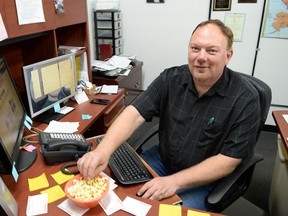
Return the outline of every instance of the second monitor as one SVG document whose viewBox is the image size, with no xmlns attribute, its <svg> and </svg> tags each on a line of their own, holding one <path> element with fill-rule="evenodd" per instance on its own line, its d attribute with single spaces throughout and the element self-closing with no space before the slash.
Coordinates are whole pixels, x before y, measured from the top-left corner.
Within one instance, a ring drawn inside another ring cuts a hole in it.
<svg viewBox="0 0 288 216">
<path fill-rule="evenodd" d="M 28 100 L 30 113 L 32 118 L 38 117 L 34 120 L 38 121 L 48 123 L 52 120 L 58 120 L 64 116 L 58 109 L 60 108 L 60 104 L 66 101 L 77 93 L 77 82 L 76 75 L 75 54 L 68 54 L 32 64 L 23 67 L 24 77 Z"/>
</svg>

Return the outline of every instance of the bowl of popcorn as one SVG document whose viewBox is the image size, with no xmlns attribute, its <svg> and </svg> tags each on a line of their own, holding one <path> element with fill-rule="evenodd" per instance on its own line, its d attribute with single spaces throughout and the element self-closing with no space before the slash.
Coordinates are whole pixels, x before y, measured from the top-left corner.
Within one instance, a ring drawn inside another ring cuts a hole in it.
<svg viewBox="0 0 288 216">
<path fill-rule="evenodd" d="M 66 196 L 78 206 L 82 208 L 91 208 L 97 206 L 102 197 L 105 196 L 109 189 L 109 183 L 107 178 L 100 175 L 94 177 L 93 179 L 89 180 L 84 180 L 83 176 L 79 174 L 77 175 L 76 175 L 66 183 L 64 191 L 65 191 Z"/>
</svg>

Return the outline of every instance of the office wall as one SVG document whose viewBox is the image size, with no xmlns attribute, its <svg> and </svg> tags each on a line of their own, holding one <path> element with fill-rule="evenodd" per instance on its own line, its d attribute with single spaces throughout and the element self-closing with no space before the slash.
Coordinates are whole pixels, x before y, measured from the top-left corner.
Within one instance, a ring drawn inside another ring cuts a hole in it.
<svg viewBox="0 0 288 216">
<path fill-rule="evenodd" d="M 124 53 L 128 55 L 136 55 L 138 59 L 144 62 L 143 69 L 143 87 L 145 90 L 155 77 L 166 68 L 171 66 L 184 64 L 187 63 L 187 52 L 189 39 L 192 31 L 199 22 L 208 19 L 210 0 L 183 0 L 179 1 L 173 0 L 165 0 L 165 4 L 147 4 L 145 0 L 120 0 L 120 8 L 122 12 L 123 31 Z"/>
<path fill-rule="evenodd" d="M 255 67 L 254 75 L 267 83 L 271 87 L 272 91 L 272 105 L 270 108 L 269 114 L 267 122 L 271 122 L 275 125 L 271 112 L 274 110 L 287 110 L 288 104 L 288 99 L 287 94 L 288 90 L 287 79 L 288 81 L 287 70 L 287 64 L 286 62 L 288 58 L 288 39 L 274 38 L 267 38 L 261 36 L 259 42 L 259 50 Z M 282 8 L 284 12 L 288 13 L 288 8 L 283 2 Z M 267 19 L 275 19 L 270 13 Z M 266 5 L 270 2 L 266 0 Z M 266 16 L 267 9 L 265 12 L 265 18 Z M 281 4 L 281 1 L 278 2 Z M 272 0 L 269 1 L 272 2 Z"/>
<path fill-rule="evenodd" d="M 164 68 L 187 63 L 187 48 L 191 32 L 198 23 L 207 19 L 211 11 L 211 18 L 225 19 L 225 13 L 245 13 L 245 20 L 242 41 L 238 42 L 234 42 L 234 55 L 228 66 L 237 71 L 252 74 L 253 67 L 257 46 L 257 42 L 259 34 L 263 7 L 265 1 L 259 0 L 255 3 L 240 3 L 236 0 L 232 0 L 231 11 L 214 11 L 209 9 L 211 0 L 182 0 L 180 1 L 166 0 L 164 4 L 147 4 L 145 0 L 138 1 L 132 0 L 119 0 L 122 13 L 123 35 L 123 46 L 124 54 L 129 55 L 136 55 L 138 59 L 144 62 L 143 69 L 143 89 L 146 89 L 152 81 Z M 287 47 L 288 40 L 278 39 L 266 39 L 260 38 L 260 51 L 258 52 L 255 71 L 255 76 L 265 81 L 271 86 L 273 93 L 273 103 L 288 105 L 288 97 L 285 95 L 288 89 L 286 82 L 285 60 L 288 56 Z M 90 10 L 90 33 L 91 55 L 92 59 L 95 59 L 93 13 L 96 0 L 89 0 L 88 11 Z M 275 125 L 271 112 L 273 110 L 286 109 L 286 107 L 273 105 L 270 110 L 267 121 L 267 125 Z M 285 102 L 277 100 L 285 98 Z"/>
<path fill-rule="evenodd" d="M 219 19 L 225 22 L 225 16 L 231 14 L 241 14 L 245 16 L 245 19 L 243 28 L 242 41 L 235 41 L 233 45 L 234 51 L 233 56 L 228 65 L 232 69 L 244 73 L 252 75 L 253 65 L 257 47 L 257 42 L 259 34 L 262 15 L 263 4 L 264 0 L 258 0 L 257 3 L 240 3 L 239 4 L 237 0 L 233 0 L 231 4 L 231 11 L 213 11 L 213 7 L 211 10 L 211 19 Z"/>
</svg>

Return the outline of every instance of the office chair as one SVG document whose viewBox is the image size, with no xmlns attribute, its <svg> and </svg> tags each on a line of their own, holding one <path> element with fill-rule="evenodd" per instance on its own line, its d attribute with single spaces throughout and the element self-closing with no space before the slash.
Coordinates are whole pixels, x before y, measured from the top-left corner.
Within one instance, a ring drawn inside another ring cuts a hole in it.
<svg viewBox="0 0 288 216">
<path fill-rule="evenodd" d="M 258 162 L 264 159 L 261 155 L 255 153 L 252 157 L 242 160 L 241 164 L 228 176 L 221 179 L 214 189 L 211 191 L 207 197 L 207 201 L 209 208 L 208 210 L 212 212 L 221 212 L 244 194 L 247 190 L 251 182 L 252 177 L 253 173 L 255 167 Z M 265 83 L 259 79 L 250 75 L 238 73 L 250 82 L 255 88 L 259 92 L 260 98 L 261 113 L 260 124 L 258 129 L 257 136 L 254 146 L 254 148 L 259 137 L 266 120 L 269 110 L 272 98 L 271 94 L 271 90 L 269 86 Z M 159 124 L 156 124 L 148 130 L 136 140 L 136 142 L 131 145 L 137 153 L 141 153 L 144 145 L 148 140 L 158 133 Z"/>
</svg>

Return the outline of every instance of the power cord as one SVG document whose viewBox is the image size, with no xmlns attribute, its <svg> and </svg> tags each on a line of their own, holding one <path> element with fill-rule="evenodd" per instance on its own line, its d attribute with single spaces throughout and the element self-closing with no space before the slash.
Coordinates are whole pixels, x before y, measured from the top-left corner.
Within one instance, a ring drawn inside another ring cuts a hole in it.
<svg viewBox="0 0 288 216">
<path fill-rule="evenodd" d="M 28 143 L 37 144 L 39 142 L 37 138 L 37 140 L 29 140 L 33 137 L 38 137 L 39 133 L 43 131 L 42 130 L 38 128 L 34 127 L 32 127 L 30 131 L 33 133 L 28 135 L 27 135 L 23 137 L 23 141 Z"/>
</svg>

